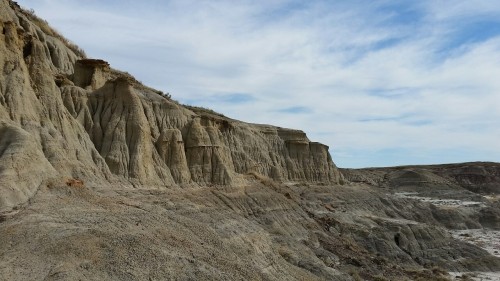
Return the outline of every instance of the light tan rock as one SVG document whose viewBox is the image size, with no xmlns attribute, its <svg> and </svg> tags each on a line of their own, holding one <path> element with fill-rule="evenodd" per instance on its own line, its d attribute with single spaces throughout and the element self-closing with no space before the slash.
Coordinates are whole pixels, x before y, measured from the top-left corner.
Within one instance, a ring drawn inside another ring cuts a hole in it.
<svg viewBox="0 0 500 281">
<path fill-rule="evenodd" d="M 109 65 L 110 64 L 102 60 L 94 59 L 84 59 L 76 61 L 74 70 L 73 79 L 75 85 L 82 88 L 86 88 L 88 87 L 93 90 L 97 89 L 103 86 L 105 83 L 111 76 Z"/>
<path fill-rule="evenodd" d="M 342 180 L 340 174 L 330 158 L 327 146 L 309 141 L 304 132 L 265 125 L 257 125 L 240 122 L 199 108 L 191 107 L 187 109 L 160 95 L 154 90 L 144 86 L 126 74 L 117 72 L 104 86 L 93 91 L 89 85 L 86 91 L 76 86 L 63 86 L 62 93 L 64 103 L 68 110 L 86 129 L 100 154 L 105 158 L 111 171 L 115 174 L 130 180 L 138 180 L 137 184 L 160 185 L 186 184 L 192 182 L 204 185 L 217 184 L 233 184 L 241 178 L 240 173 L 257 172 L 277 180 L 296 181 L 331 182 L 336 183 Z M 141 149 L 146 149 L 152 158 L 139 159 L 140 167 L 149 167 L 153 162 L 157 173 L 149 173 L 140 169 L 132 171 L 128 169 L 129 154 L 143 155 L 134 151 L 136 147 L 136 136 L 140 139 Z M 96 71 L 88 69 L 89 76 L 86 81 L 97 81 L 92 75 L 98 75 L 103 64 L 88 64 L 87 67 L 95 67 Z M 127 137 L 127 132 L 135 132 L 135 138 Z M 129 125 L 127 120 L 133 120 Z M 132 125 L 133 130 L 127 130 Z M 75 84 L 82 84 L 75 80 Z"/>
<path fill-rule="evenodd" d="M 16 206 L 18 204 L 26 202 L 36 191 L 43 182 L 50 177 L 54 177 L 57 173 L 48 161 L 42 152 L 39 143 L 27 132 L 10 122 L 0 121 L 0 199 L 0 211 Z"/>
<path fill-rule="evenodd" d="M 60 177 L 84 177 L 89 184 L 103 184 L 112 181 L 113 177 L 104 161 L 97 152 L 86 131 L 64 107 L 59 88 L 55 83 L 56 76 L 72 73 L 77 56 L 57 38 L 46 34 L 23 13 L 11 8 L 12 2 L 0 1 L 2 17 L 0 39 L 0 122 L 9 128 L 0 135 L 5 151 L 10 151 L 12 155 L 18 155 L 9 162 L 3 161 L 1 165 L 6 165 L 3 173 L 11 175 L 17 167 L 33 168 L 27 171 L 35 177 L 36 181 L 30 177 L 3 177 L 2 187 L 12 188 L 18 186 L 24 196 L 12 196 L 2 192 L 0 197 L 7 198 L 0 200 L 0 209 L 26 201 L 29 196 L 38 186 L 41 181 L 51 175 L 46 171 L 56 171 Z M 33 166 L 25 159 L 27 154 L 33 157 Z M 19 146 L 26 146 L 21 151 Z M 43 155 L 41 159 L 39 153 Z"/>
<path fill-rule="evenodd" d="M 310 142 L 304 132 L 265 125 L 255 125 L 234 120 L 204 109 L 182 106 L 160 92 L 143 85 L 127 73 L 111 69 L 104 60 L 84 58 L 78 48 L 73 45 L 48 26 L 46 22 L 19 8 L 14 2 L 2 0 L 0 6 L 2 15 L 0 41 L 0 121 L 9 125 L 9 133 L 15 128 L 16 135 L 23 136 L 22 144 L 32 143 L 26 152 L 14 152 L 37 155 L 34 160 L 43 164 L 39 171 L 55 171 L 58 178 L 73 178 L 83 180 L 87 186 L 130 186 L 159 189 L 178 186 L 240 185 L 244 183 L 243 175 L 251 172 L 282 181 L 303 181 L 337 183 L 342 177 L 329 157 L 328 146 Z M 30 187 L 25 198 L 18 197 L 20 204 L 37 188 L 28 177 L 24 183 L 22 177 L 17 185 Z M 25 163 L 21 159 L 5 167 L 5 173 L 12 174 L 11 167 Z M 8 199 L 10 205 L 15 204 L 14 199 Z"/>
</svg>

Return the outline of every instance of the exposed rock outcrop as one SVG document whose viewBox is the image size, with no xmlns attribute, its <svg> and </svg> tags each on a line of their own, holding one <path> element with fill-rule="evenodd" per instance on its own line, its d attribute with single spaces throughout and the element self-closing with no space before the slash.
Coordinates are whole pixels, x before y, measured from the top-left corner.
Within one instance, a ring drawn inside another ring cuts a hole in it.
<svg viewBox="0 0 500 281">
<path fill-rule="evenodd" d="M 83 88 L 89 88 L 90 90 L 94 90 L 99 88 L 103 86 L 110 76 L 110 68 L 109 63 L 103 60 L 95 59 L 82 59 L 77 61 L 74 68 L 73 81 L 76 86 Z"/>
<path fill-rule="evenodd" d="M 35 139 L 29 133 L 17 126 L 13 124 L 1 121 L 0 125 L 0 186 L 2 195 L 0 197 L 0 206 L 8 207 L 12 207 L 19 202 L 23 202 L 34 194 L 37 188 L 47 176 L 55 176 L 56 172 L 45 157 Z"/>
<path fill-rule="evenodd" d="M 55 175 L 43 171 L 51 171 L 61 178 L 81 178 L 90 186 L 125 186 L 130 185 L 143 188 L 162 188 L 190 185 L 236 185 L 244 182 L 242 175 L 253 171 L 280 181 L 301 181 L 335 183 L 341 181 L 341 176 L 331 159 L 327 146 L 310 142 L 303 132 L 269 126 L 248 124 L 195 108 L 186 108 L 155 90 L 143 85 L 128 74 L 111 69 L 108 63 L 102 60 L 84 58 L 82 53 L 35 15 L 23 10 L 12 1 L 1 0 L 0 69 L 0 121 L 21 136 L 2 141 L 1 151 L 13 151 L 16 145 L 31 143 L 29 152 L 15 151 L 25 155 L 37 155 L 39 177 L 36 185 Z M 0 209 L 8 208 L 27 200 L 32 192 L 25 192 L 21 195 L 1 199 Z M 11 174 L 16 165 L 23 165 L 21 156 L 13 159 L 13 165 L 5 166 L 4 173 Z M 14 184 L 29 186 L 31 191 L 37 188 L 32 180 L 21 178 Z M 11 184 L 4 177 L 2 189 Z"/>
<path fill-rule="evenodd" d="M 435 165 L 404 166 L 381 168 L 347 169 L 342 169 L 342 173 L 348 181 L 355 182 L 362 182 L 377 186 L 402 190 L 412 191 L 417 188 L 420 193 L 422 191 L 421 187 L 436 189 L 445 189 L 467 190 L 471 192 L 484 195 L 489 194 L 500 194 L 500 164 L 489 162 L 473 162 L 466 163 Z"/>
<path fill-rule="evenodd" d="M 1 146 L 0 150 L 5 152 L 3 156 L 11 158 L 10 162 L 2 161 L 4 175 L 16 173 L 16 167 L 23 167 L 27 177 L 2 177 L 0 188 L 0 209 L 9 208 L 26 201 L 44 180 L 54 176 L 63 177 L 83 177 L 90 183 L 106 183 L 112 176 L 105 162 L 96 150 L 88 135 L 81 126 L 64 108 L 59 89 L 55 81 L 56 75 L 70 75 L 78 56 L 59 39 L 45 33 L 40 26 L 12 2 L 0 1 L 1 20 L 0 49 L 0 120 L 2 124 Z M 15 191 L 16 196 L 10 196 L 16 187 L 22 187 Z"/>
<path fill-rule="evenodd" d="M 468 163 L 437 165 L 407 166 L 380 168 L 352 169 L 342 169 L 342 173 L 348 181 L 368 184 L 375 187 L 385 189 L 389 192 L 399 194 L 406 198 L 410 198 L 431 203 L 430 208 L 433 217 L 448 228 L 461 230 L 483 228 L 500 229 L 500 215 L 497 198 L 500 191 L 500 163 L 477 162 Z"/>
</svg>

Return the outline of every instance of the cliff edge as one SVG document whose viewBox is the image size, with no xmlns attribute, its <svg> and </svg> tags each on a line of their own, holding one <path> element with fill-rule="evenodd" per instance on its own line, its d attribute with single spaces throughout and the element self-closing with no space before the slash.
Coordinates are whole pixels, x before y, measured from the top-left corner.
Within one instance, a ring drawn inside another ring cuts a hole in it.
<svg viewBox="0 0 500 281">
<path fill-rule="evenodd" d="M 278 181 L 293 181 L 339 183 L 342 177 L 332 160 L 326 145 L 310 141 L 303 131 L 240 122 L 203 109 L 181 105 L 158 91 L 145 86 L 128 74 L 113 69 L 103 60 L 85 58 L 85 54 L 35 15 L 22 9 L 14 1 L 2 0 L 0 4 L 0 130 L 0 210 L 11 208 L 29 199 L 40 186 L 79 178 L 88 186 L 135 187 L 161 189 L 186 186 L 237 185 L 245 181 L 243 174 L 257 173 Z"/>
</svg>

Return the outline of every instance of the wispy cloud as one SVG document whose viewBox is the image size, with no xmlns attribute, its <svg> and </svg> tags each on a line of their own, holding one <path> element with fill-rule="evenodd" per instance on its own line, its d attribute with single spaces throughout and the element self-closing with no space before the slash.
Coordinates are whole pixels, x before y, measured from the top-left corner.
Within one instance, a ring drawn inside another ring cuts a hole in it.
<svg viewBox="0 0 500 281">
<path fill-rule="evenodd" d="M 18 0 L 21 5 L 32 8 L 62 32 L 85 49 L 89 55 L 108 60 L 113 66 L 130 72 L 149 85 L 171 93 L 177 100 L 212 108 L 228 116 L 250 122 L 268 123 L 305 130 L 311 138 L 328 144 L 338 166 L 350 167 L 485 160 L 500 161 L 500 79 L 500 4 L 489 0 L 467 1 L 367 1 L 300 1 L 292 0 L 252 1 L 134 1 Z"/>
<path fill-rule="evenodd" d="M 313 113 L 313 110 L 311 108 L 300 106 L 295 106 L 286 108 L 278 109 L 277 108 L 276 112 L 286 113 L 293 114 L 308 114 Z"/>
</svg>

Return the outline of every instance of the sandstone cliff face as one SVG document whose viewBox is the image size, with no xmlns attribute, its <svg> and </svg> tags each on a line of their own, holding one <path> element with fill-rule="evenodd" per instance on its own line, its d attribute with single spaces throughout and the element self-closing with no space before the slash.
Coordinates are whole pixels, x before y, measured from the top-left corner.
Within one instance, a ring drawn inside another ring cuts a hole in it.
<svg viewBox="0 0 500 281">
<path fill-rule="evenodd" d="M 303 181 L 337 183 L 342 179 L 329 154 L 327 146 L 309 141 L 303 132 L 270 126 L 247 124 L 199 109 L 185 107 L 141 84 L 127 74 L 111 69 L 105 61 L 86 59 L 41 20 L 19 8 L 13 1 L 0 0 L 0 72 L 0 169 L 1 178 L 0 193 L 0 209 L 9 208 L 25 201 L 36 191 L 39 185 L 48 181 L 59 181 L 65 178 L 81 178 L 88 186 L 134 186 L 144 188 L 161 188 L 190 185 L 236 185 L 244 182 L 242 174 L 254 172 L 282 181 Z M 16 175 L 19 167 L 25 167 L 23 171 Z"/>
<path fill-rule="evenodd" d="M 0 144 L 1 181 L 0 188 L 0 209 L 11 207 L 30 198 L 41 183 L 52 177 L 81 177 L 92 183 L 102 183 L 112 176 L 105 162 L 94 147 L 86 132 L 64 108 L 59 89 L 55 82 L 55 76 L 70 75 L 78 56 L 58 39 L 46 34 L 11 2 L 1 0 L 0 5 L 1 22 L 0 47 Z"/>
<path fill-rule="evenodd" d="M 301 131 L 279 128 L 273 126 L 248 124 L 210 113 L 202 109 L 188 109 L 139 84 L 129 77 L 110 72 L 107 77 L 112 77 L 103 86 L 96 89 L 84 90 L 76 86 L 62 86 L 62 96 L 67 110 L 85 128 L 96 148 L 104 158 L 112 173 L 125 178 L 138 185 L 168 186 L 193 182 L 204 185 L 209 184 L 238 184 L 241 180 L 240 174 L 256 172 L 278 180 L 291 181 L 338 182 L 340 176 L 329 155 L 327 146 L 309 141 L 305 134 Z"/>
</svg>

